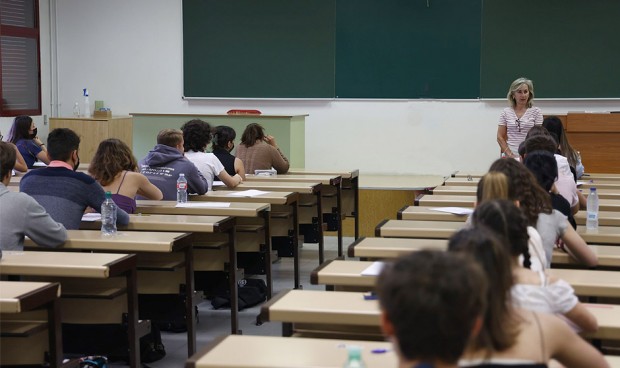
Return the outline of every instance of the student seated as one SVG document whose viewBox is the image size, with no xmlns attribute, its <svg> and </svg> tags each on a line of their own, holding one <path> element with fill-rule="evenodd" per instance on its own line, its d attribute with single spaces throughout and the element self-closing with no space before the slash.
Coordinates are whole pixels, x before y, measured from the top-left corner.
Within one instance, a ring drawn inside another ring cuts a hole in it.
<svg viewBox="0 0 620 368">
<path fill-rule="evenodd" d="M 556 136 L 559 144 L 557 153 L 567 158 L 568 161 L 571 168 L 575 170 L 575 180 L 582 177 L 585 170 L 581 160 L 580 153 L 573 148 L 570 144 L 561 121 L 557 116 L 547 116 L 543 122 L 543 127 Z"/>
<path fill-rule="evenodd" d="M 278 174 L 285 174 L 289 169 L 289 161 L 280 150 L 277 145 L 274 137 L 269 135 L 265 135 L 263 126 L 253 123 L 248 125 L 244 131 L 241 139 L 241 143 L 237 149 L 236 156 L 242 160 L 246 170 L 249 174 L 254 174 L 256 170 L 262 170 L 275 169 Z"/>
<path fill-rule="evenodd" d="M 208 183 L 208 190 L 212 190 L 213 181 L 216 176 L 229 188 L 234 188 L 242 182 L 241 176 L 236 174 L 232 176 L 228 174 L 220 160 L 212 153 L 207 153 L 206 150 L 211 138 L 211 128 L 208 123 L 198 119 L 194 119 L 184 124 L 181 128 L 183 134 L 185 155 L 199 170 L 206 179 Z"/>
<path fill-rule="evenodd" d="M 457 363 L 464 351 L 470 338 L 479 328 L 486 305 L 487 281 L 480 267 L 468 258 L 445 252 L 423 250 L 405 255 L 386 265 L 378 278 L 377 289 L 381 311 L 381 322 L 383 331 L 392 342 L 399 359 L 399 367 L 457 367 Z"/>
<path fill-rule="evenodd" d="M 223 165 L 227 173 L 231 176 L 238 174 L 245 181 L 245 169 L 242 161 L 230 153 L 234 148 L 234 141 L 236 137 L 236 132 L 231 127 L 225 126 L 216 126 L 213 138 L 212 151 L 214 155 L 218 158 Z M 220 180 L 217 177 L 216 180 Z"/>
<path fill-rule="evenodd" d="M 75 132 L 66 128 L 53 129 L 48 136 L 48 154 L 51 161 L 47 168 L 34 170 L 25 175 L 20 182 L 20 191 L 30 195 L 34 198 L 46 209 L 53 219 L 61 223 L 68 229 L 79 229 L 84 211 L 89 207 L 100 213 L 102 204 L 105 199 L 105 193 L 102 187 L 89 175 L 76 171 L 79 165 L 79 147 L 80 139 Z M 127 225 L 129 221 L 128 213 L 117 207 L 117 225 Z"/>
<path fill-rule="evenodd" d="M 16 151 L 12 144 L 0 141 L 0 259 L 4 250 L 23 250 L 24 236 L 27 236 L 40 246 L 56 247 L 64 243 L 67 236 L 65 227 L 53 220 L 43 207 L 32 198 L 24 193 L 18 193 L 7 190 L 15 163 Z"/>
<path fill-rule="evenodd" d="M 176 129 L 165 129 L 160 131 L 157 137 L 157 144 L 139 163 L 141 173 L 147 177 L 149 181 L 159 188 L 163 194 L 163 200 L 177 200 L 177 194 L 176 184 L 180 174 L 184 173 L 188 186 L 188 193 L 205 194 L 208 190 L 208 182 L 198 169 L 189 159 L 184 156 L 184 144 L 183 131 Z"/>
<path fill-rule="evenodd" d="M 142 174 L 137 171 L 137 162 L 130 149 L 124 142 L 118 139 L 112 138 L 101 142 L 89 166 L 88 171 L 90 175 L 96 179 L 105 190 L 112 192 L 112 199 L 118 207 L 131 214 L 135 213 L 136 207 L 136 203 L 135 196 L 139 195 L 147 199 L 158 200 L 162 199 L 163 195 L 159 188 L 154 185 Z"/>
<path fill-rule="evenodd" d="M 545 368 L 550 360 L 554 359 L 568 367 L 584 368 L 609 367 L 602 354 L 572 330 L 564 321 L 553 315 L 519 308 L 515 306 L 512 300 L 511 291 L 514 282 L 511 261 L 506 249 L 499 244 L 499 240 L 488 230 L 481 228 L 471 228 L 459 231 L 450 238 L 448 245 L 449 252 L 463 253 L 476 259 L 485 272 L 489 285 L 486 295 L 487 305 L 480 332 L 472 338 L 459 364 L 463 367 L 520 367 Z"/>
<path fill-rule="evenodd" d="M 511 264 L 513 272 L 514 284 L 511 290 L 514 304 L 525 309 L 554 314 L 564 317 L 577 332 L 595 332 L 598 328 L 596 318 L 579 302 L 572 287 L 565 281 L 549 275 L 544 270 L 534 271 L 530 269 L 530 254 L 528 248 L 527 221 L 520 210 L 511 201 L 503 200 L 487 201 L 476 208 L 472 217 L 474 227 L 485 227 L 491 230 L 500 240 L 500 246 L 503 246 L 511 257 Z M 519 260 L 523 257 L 523 263 Z"/>
<path fill-rule="evenodd" d="M 14 168 L 14 170 L 21 172 L 27 172 L 28 168 L 23 157 L 19 151 L 19 149 L 14 144 L 10 143 L 8 143 L 12 146 L 13 146 L 16 152 L 16 160 Z M 3 136 L 0 131 L 0 141 L 4 140 L 3 139 Z"/>
<path fill-rule="evenodd" d="M 48 164 L 50 163 L 45 145 L 37 136 L 37 129 L 31 116 L 21 115 L 14 118 L 13 124 L 9 133 L 9 142 L 15 144 L 19 150 L 21 155 L 24 159 L 26 164 L 29 169 L 34 167 L 34 163 L 38 161 Z"/>
</svg>

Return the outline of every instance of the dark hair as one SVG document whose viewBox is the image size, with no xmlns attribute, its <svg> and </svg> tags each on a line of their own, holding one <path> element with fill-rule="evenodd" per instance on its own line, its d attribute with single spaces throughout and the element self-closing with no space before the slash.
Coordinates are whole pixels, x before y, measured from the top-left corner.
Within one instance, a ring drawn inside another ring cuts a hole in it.
<svg viewBox="0 0 620 368">
<path fill-rule="evenodd" d="M 534 176 L 541 187 L 543 187 L 548 193 L 558 177 L 558 169 L 557 162 L 553 154 L 547 151 L 538 150 L 538 151 L 529 152 L 524 161 L 524 164 Z"/>
<path fill-rule="evenodd" d="M 486 295 L 486 299 L 488 304 L 481 330 L 471 343 L 476 350 L 485 349 L 489 352 L 494 351 L 502 351 L 515 344 L 518 333 L 518 321 L 512 316 L 511 295 L 511 288 L 513 284 L 513 278 L 511 260 L 506 249 L 500 243 L 497 237 L 491 232 L 481 227 L 460 230 L 451 237 L 448 243 L 448 251 L 464 253 L 474 258 L 482 266 L 489 284 Z"/>
<path fill-rule="evenodd" d="M 534 125 L 528 132 L 525 139 L 532 137 L 541 135 L 546 136 L 550 136 L 550 133 L 541 125 Z"/>
<path fill-rule="evenodd" d="M 236 133 L 234 129 L 228 126 L 216 126 L 213 138 L 213 142 L 212 147 L 215 151 L 216 148 L 227 149 L 227 145 L 229 141 L 234 141 L 236 137 Z"/>
<path fill-rule="evenodd" d="M 89 165 L 88 172 L 103 186 L 110 184 L 118 174 L 124 170 L 131 171 L 137 171 L 137 162 L 129 146 L 119 139 L 112 138 L 104 140 L 100 143 L 94 156 Z"/>
<path fill-rule="evenodd" d="M 76 133 L 70 129 L 66 128 L 58 128 L 51 131 L 48 136 L 48 155 L 51 160 L 67 161 L 71 156 L 72 151 L 79 149 L 80 139 Z"/>
<path fill-rule="evenodd" d="M 559 143 L 560 149 L 561 154 L 566 157 L 569 162 L 569 166 L 576 167 L 579 160 L 579 156 L 578 154 L 569 143 L 568 138 L 564 131 L 563 125 L 560 119 L 556 116 L 550 116 L 545 118 L 543 122 L 543 126 L 551 133 L 557 135 L 557 142 Z"/>
<path fill-rule="evenodd" d="M 31 139 L 29 131 L 33 120 L 30 116 L 24 115 L 20 115 L 15 117 L 11 128 L 8 135 L 8 141 L 15 144 L 21 139 Z"/>
<path fill-rule="evenodd" d="M 523 255 L 524 259 L 523 266 L 527 268 L 531 267 L 531 257 L 528 244 L 529 240 L 529 236 L 527 230 L 528 225 L 527 220 L 520 209 L 512 202 L 506 200 L 490 200 L 476 207 L 472 217 L 472 222 L 475 227 L 483 226 L 491 230 L 501 240 L 504 245 L 508 247 L 510 253 L 513 257 Z"/>
<path fill-rule="evenodd" d="M 5 176 L 13 170 L 16 162 L 16 154 L 15 147 L 11 144 L 7 142 L 0 141 L 0 180 L 4 179 Z"/>
<path fill-rule="evenodd" d="M 183 138 L 183 131 L 176 129 L 163 129 L 158 133 L 157 140 L 157 144 L 165 145 L 171 147 L 175 147 L 182 142 Z"/>
<path fill-rule="evenodd" d="M 245 145 L 246 147 L 250 147 L 254 145 L 256 141 L 264 139 L 265 135 L 264 132 L 264 128 L 260 125 L 256 123 L 252 123 L 247 125 L 242 135 L 241 139 L 241 143 Z"/>
<path fill-rule="evenodd" d="M 377 289 L 380 305 L 387 318 L 393 326 L 401 354 L 409 360 L 439 360 L 450 363 L 455 363 L 463 353 L 478 317 L 482 316 L 486 307 L 487 287 L 486 277 L 480 267 L 468 257 L 439 251 L 422 250 L 404 255 L 385 267 L 378 278 Z"/>
<path fill-rule="evenodd" d="M 539 213 L 552 213 L 552 208 L 550 198 L 547 192 L 537 183 L 536 179 L 530 171 L 522 164 L 515 160 L 507 159 L 497 159 L 491 166 L 489 171 L 498 171 L 504 173 L 508 178 L 510 190 L 514 191 L 516 198 L 520 203 L 521 209 L 528 220 L 529 225 L 536 226 Z"/>
<path fill-rule="evenodd" d="M 211 128 L 209 124 L 199 119 L 194 119 L 187 122 L 180 128 L 183 133 L 184 145 L 185 152 L 191 150 L 198 152 L 204 152 L 211 139 Z"/>
<path fill-rule="evenodd" d="M 549 152 L 553 154 L 557 151 L 557 144 L 550 135 L 537 135 L 527 138 L 524 142 L 524 148 L 525 156 L 531 152 L 541 150 Z"/>
</svg>

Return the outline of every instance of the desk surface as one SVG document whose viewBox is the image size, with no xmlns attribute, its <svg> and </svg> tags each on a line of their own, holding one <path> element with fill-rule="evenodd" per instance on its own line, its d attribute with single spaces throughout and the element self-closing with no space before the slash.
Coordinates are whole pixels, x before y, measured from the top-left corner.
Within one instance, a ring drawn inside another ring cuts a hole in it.
<svg viewBox="0 0 620 368">
<path fill-rule="evenodd" d="M 270 205 L 266 203 L 231 202 L 229 207 L 176 207 L 176 201 L 164 201 L 142 200 L 138 200 L 136 213 L 149 214 L 191 215 L 214 216 L 226 216 L 249 217 L 258 217 L 261 212 L 270 210 Z"/>
<path fill-rule="evenodd" d="M 224 190 L 216 190 L 207 193 L 204 195 L 194 195 L 187 197 L 192 201 L 206 201 L 229 202 L 267 203 L 273 205 L 286 205 L 291 204 L 298 200 L 298 193 L 293 191 L 289 192 L 283 191 L 272 191 L 262 194 L 250 196 L 241 196 L 234 194 L 240 192 L 236 191 Z"/>
<path fill-rule="evenodd" d="M 303 183 L 307 182 L 314 183 L 318 182 L 324 185 L 340 185 L 341 181 L 341 176 L 337 174 L 333 175 L 310 175 L 308 174 L 304 175 L 300 174 L 294 175 L 280 174 L 276 176 L 259 176 L 250 174 L 246 174 L 246 181 L 252 182 L 256 181 L 263 182 L 292 182 Z"/>
<path fill-rule="evenodd" d="M 100 231 L 82 230 L 68 230 L 66 243 L 58 249 L 81 249 L 111 251 L 126 252 L 170 252 L 174 251 L 179 242 L 188 235 L 188 233 L 174 232 L 135 232 L 129 231 L 125 232 L 121 231 L 116 236 L 110 237 L 106 237 L 102 236 Z M 24 243 L 24 247 L 33 247 L 42 248 L 26 237 Z"/>
<path fill-rule="evenodd" d="M 322 185 L 319 181 L 309 182 L 278 181 L 277 181 L 246 181 L 231 190 L 238 191 L 248 190 L 252 189 L 265 191 L 294 192 L 301 194 L 313 194 L 322 191 Z"/>
<path fill-rule="evenodd" d="M 586 190 L 592 187 L 596 187 L 597 189 L 616 190 L 620 189 L 620 180 L 617 181 L 613 180 L 603 180 L 583 178 L 578 180 L 578 181 L 583 183 L 578 188 Z M 451 186 L 476 186 L 480 178 L 478 177 L 472 177 L 470 181 L 466 177 L 447 178 L 444 185 Z"/>
<path fill-rule="evenodd" d="M 446 185 L 437 187 L 432 190 L 432 195 L 461 195 L 466 196 L 468 195 L 475 196 L 477 188 L 476 186 L 454 185 Z M 601 188 L 597 189 L 597 193 L 600 199 L 613 199 L 617 200 L 620 199 L 620 189 L 615 189 Z M 582 194 L 587 197 L 589 195 L 589 191 L 586 189 L 582 189 Z"/>
<path fill-rule="evenodd" d="M 231 335 L 214 340 L 205 350 L 194 355 L 187 363 L 186 367 L 197 368 L 235 367 L 240 368 L 305 368 L 328 367 L 341 367 L 347 360 L 347 352 L 346 345 L 354 345 L 362 347 L 362 358 L 368 367 L 396 367 L 399 362 L 390 342 L 379 342 L 306 338 L 297 338 L 266 336 Z M 370 352 L 375 349 L 384 349 L 386 353 L 376 355 Z M 243 350 L 243 354 L 238 353 Z"/>
<path fill-rule="evenodd" d="M 9 281 L 0 281 L 0 313 L 19 313 L 25 311 L 31 310 L 45 304 L 54 299 L 60 297 L 60 285 L 57 283 L 35 282 Z"/>
<path fill-rule="evenodd" d="M 433 188 L 442 185 L 445 177 L 436 175 L 367 175 L 365 174 L 359 178 L 359 189 L 384 190 L 423 190 L 427 188 Z"/>
<path fill-rule="evenodd" d="M 107 278 L 111 276 L 118 275 L 136 264 L 135 255 L 131 254 L 96 253 L 27 251 L 23 252 L 11 251 L 5 251 L 0 262 L 0 274 L 5 274 L 68 277 L 97 278 Z"/>
<path fill-rule="evenodd" d="M 338 175 L 345 179 L 351 179 L 355 178 L 359 176 L 359 169 L 351 170 L 326 170 L 303 168 L 290 168 L 287 173 L 289 175 Z"/>
<path fill-rule="evenodd" d="M 234 218 L 227 216 L 201 216 L 179 215 L 168 215 L 132 214 L 128 225 L 124 226 L 117 226 L 122 233 L 123 230 L 152 231 L 192 232 L 206 232 L 211 233 L 225 231 L 234 225 Z M 101 228 L 101 221 L 88 222 L 84 221 L 80 224 L 80 229 L 97 230 Z"/>
<path fill-rule="evenodd" d="M 465 226 L 464 222 L 429 221 L 389 220 L 377 227 L 377 235 L 384 237 L 402 237 L 425 238 L 430 238 L 447 239 L 455 232 L 461 229 Z"/>
</svg>

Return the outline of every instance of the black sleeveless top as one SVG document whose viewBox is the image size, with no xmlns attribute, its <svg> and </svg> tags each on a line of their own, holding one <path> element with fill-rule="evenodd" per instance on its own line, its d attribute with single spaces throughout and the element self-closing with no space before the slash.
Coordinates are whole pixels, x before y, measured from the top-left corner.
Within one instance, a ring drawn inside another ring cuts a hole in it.
<svg viewBox="0 0 620 368">
<path fill-rule="evenodd" d="M 215 148 L 212 153 L 217 157 L 224 167 L 227 173 L 232 176 L 236 174 L 234 165 L 235 157 L 226 150 L 221 148 Z M 215 177 L 215 180 L 220 180 L 219 178 Z"/>
</svg>

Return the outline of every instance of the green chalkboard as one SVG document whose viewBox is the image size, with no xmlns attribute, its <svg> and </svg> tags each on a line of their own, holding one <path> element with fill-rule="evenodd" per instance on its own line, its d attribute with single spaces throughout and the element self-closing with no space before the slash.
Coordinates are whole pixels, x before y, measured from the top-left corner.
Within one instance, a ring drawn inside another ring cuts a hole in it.
<svg viewBox="0 0 620 368">
<path fill-rule="evenodd" d="M 620 98 L 620 0 L 485 0 L 483 8 L 481 63 L 481 96 L 488 98 L 504 98 L 511 82 L 522 75 L 534 81 L 536 98 Z"/>
<path fill-rule="evenodd" d="M 481 0 L 336 0 L 336 39 L 336 96 L 342 98 L 479 98 L 480 40 Z"/>
<path fill-rule="evenodd" d="M 184 97 L 332 98 L 335 92 L 335 0 L 183 0 L 183 19 Z"/>
</svg>

